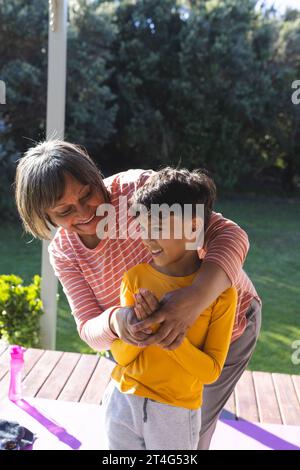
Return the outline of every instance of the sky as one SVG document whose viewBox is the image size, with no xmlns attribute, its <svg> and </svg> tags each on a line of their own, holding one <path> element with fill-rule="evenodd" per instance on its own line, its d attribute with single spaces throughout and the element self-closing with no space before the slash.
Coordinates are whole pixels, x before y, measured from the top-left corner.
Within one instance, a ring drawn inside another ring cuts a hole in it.
<svg viewBox="0 0 300 470">
<path fill-rule="evenodd" d="M 280 12 L 284 12 L 287 6 L 288 7 L 300 9 L 300 0 L 266 0 L 266 3 L 270 5 L 274 4 L 274 5 Z"/>
</svg>

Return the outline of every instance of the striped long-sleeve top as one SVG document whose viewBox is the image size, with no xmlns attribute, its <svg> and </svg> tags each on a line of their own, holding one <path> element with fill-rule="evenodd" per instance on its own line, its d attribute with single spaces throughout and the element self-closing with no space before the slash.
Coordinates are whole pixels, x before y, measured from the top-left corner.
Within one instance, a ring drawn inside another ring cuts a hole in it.
<svg viewBox="0 0 300 470">
<path fill-rule="evenodd" d="M 145 183 L 153 171 L 149 170 L 129 170 L 104 179 L 104 183 L 110 194 L 110 201 L 115 209 L 116 223 L 115 230 L 116 236 L 102 239 L 94 249 L 87 248 L 75 232 L 69 232 L 63 228 L 59 228 L 49 246 L 50 261 L 67 297 L 81 339 L 97 350 L 109 349 L 116 337 L 109 327 L 109 317 L 113 307 L 119 305 L 119 298 L 121 281 L 124 273 L 137 264 L 151 262 L 152 256 L 143 244 L 140 238 L 124 236 L 124 226 L 129 227 L 134 222 L 133 218 L 128 212 L 124 201 L 129 200 L 134 191 Z M 243 333 L 247 323 L 246 312 L 252 299 L 256 298 L 260 301 L 257 293 L 252 283 L 242 268 L 249 246 L 247 234 L 235 223 L 225 218 L 221 214 L 213 212 L 208 226 L 205 233 L 203 247 L 198 250 L 200 258 L 205 262 L 213 262 L 219 266 L 225 271 L 238 293 L 238 303 L 232 337 L 232 342 Z M 120 205 L 120 197 L 124 198 Z"/>
</svg>

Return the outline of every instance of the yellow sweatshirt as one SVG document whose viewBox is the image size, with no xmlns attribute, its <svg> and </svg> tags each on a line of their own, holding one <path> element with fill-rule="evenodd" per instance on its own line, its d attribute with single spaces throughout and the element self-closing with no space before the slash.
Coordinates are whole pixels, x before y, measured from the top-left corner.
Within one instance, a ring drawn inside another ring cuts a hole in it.
<svg viewBox="0 0 300 470">
<path fill-rule="evenodd" d="M 156 345 L 140 348 L 129 344 L 119 339 L 115 340 L 111 347 L 111 351 L 117 363 L 112 372 L 112 378 L 121 392 L 134 394 L 174 406 L 178 406 L 190 409 L 198 409 L 202 403 L 203 384 L 208 384 L 217 380 L 223 367 L 229 347 L 237 304 L 237 293 L 235 288 L 231 287 L 222 294 L 211 306 L 201 313 L 196 321 L 188 330 L 182 344 L 176 349 L 171 351 L 163 349 Z M 134 267 L 124 274 L 121 286 L 121 306 L 133 306 L 135 302 L 134 295 L 141 288 L 146 288 L 152 291 L 159 300 L 168 292 L 190 285 L 197 273 L 183 277 L 170 276 L 159 272 L 149 264 L 143 263 Z M 155 330 L 159 325 L 154 325 Z"/>
</svg>

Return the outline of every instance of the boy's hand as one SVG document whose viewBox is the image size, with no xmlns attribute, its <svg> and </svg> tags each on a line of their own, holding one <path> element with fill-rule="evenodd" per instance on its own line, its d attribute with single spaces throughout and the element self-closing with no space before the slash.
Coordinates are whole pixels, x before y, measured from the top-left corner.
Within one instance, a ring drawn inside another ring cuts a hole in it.
<svg viewBox="0 0 300 470">
<path fill-rule="evenodd" d="M 135 303 L 134 307 L 122 307 L 114 311 L 111 317 L 110 325 L 115 334 L 121 339 L 129 344 L 135 345 L 137 346 L 148 338 L 152 333 L 151 326 L 142 329 L 138 332 L 133 330 L 135 324 L 147 318 L 159 308 L 159 302 L 153 293 L 147 289 L 139 289 L 138 293 L 135 296 Z"/>
<path fill-rule="evenodd" d="M 135 333 L 140 332 L 154 323 L 159 323 L 161 326 L 155 334 L 149 335 L 147 339 L 139 343 L 140 348 L 155 344 L 165 349 L 173 350 L 180 346 L 186 334 L 187 330 L 194 322 L 199 315 L 199 310 L 195 309 L 196 304 L 195 299 L 194 286 L 188 286 L 168 293 L 162 298 L 160 308 L 148 318 L 133 325 L 132 328 Z"/>
<path fill-rule="evenodd" d="M 134 309 L 136 316 L 139 321 L 144 320 L 159 308 L 159 302 L 155 295 L 148 289 L 141 288 L 135 296 L 135 304 Z"/>
<path fill-rule="evenodd" d="M 113 332 L 121 339 L 129 344 L 135 345 L 137 346 L 151 334 L 152 332 L 151 328 L 145 328 L 138 332 L 133 332 L 133 326 L 139 321 L 137 318 L 133 308 L 131 307 L 121 307 L 113 311 L 110 320 L 110 326 Z"/>
</svg>

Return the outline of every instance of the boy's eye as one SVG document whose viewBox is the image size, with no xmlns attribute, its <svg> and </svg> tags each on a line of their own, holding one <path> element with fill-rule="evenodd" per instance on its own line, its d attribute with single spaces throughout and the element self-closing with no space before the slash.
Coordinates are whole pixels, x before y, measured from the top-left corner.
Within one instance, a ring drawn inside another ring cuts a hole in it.
<svg viewBox="0 0 300 470">
<path fill-rule="evenodd" d="M 139 226 L 140 232 L 142 233 L 146 233 L 147 231 L 147 227 L 140 225 Z"/>
</svg>

